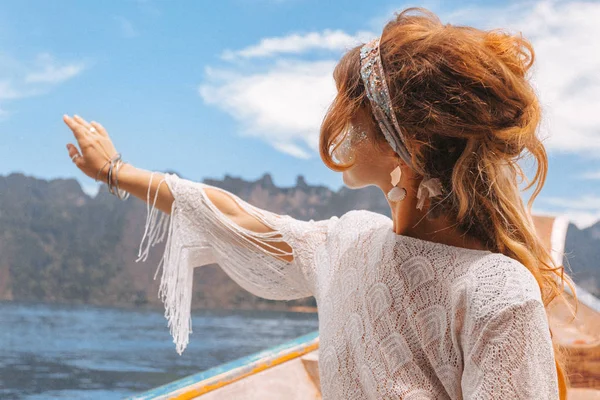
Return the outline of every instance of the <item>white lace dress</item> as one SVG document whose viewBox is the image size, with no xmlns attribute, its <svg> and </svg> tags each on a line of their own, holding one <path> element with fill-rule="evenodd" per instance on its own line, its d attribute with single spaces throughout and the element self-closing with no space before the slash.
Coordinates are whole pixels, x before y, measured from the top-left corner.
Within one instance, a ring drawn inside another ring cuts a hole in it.
<svg viewBox="0 0 600 400">
<path fill-rule="evenodd" d="M 522 264 L 501 254 L 450 246 L 395 234 L 391 218 L 368 210 L 353 210 L 341 216 L 319 221 L 303 221 L 257 208 L 235 195 L 222 189 L 167 173 L 158 190 L 165 190 L 165 182 L 175 198 L 171 215 L 160 212 L 149 198 L 146 231 L 140 245 L 140 259 L 146 260 L 150 247 L 168 237 L 162 263 L 161 292 L 177 352 L 181 354 L 188 342 L 191 325 L 190 314 L 193 268 L 215 262 L 243 288 L 260 297 L 278 300 L 289 300 L 315 295 L 318 307 L 320 344 L 319 349 L 319 367 L 322 397 L 329 399 L 558 399 L 558 383 L 548 322 L 536 280 Z M 268 233 L 256 233 L 239 227 L 210 202 L 204 187 L 214 188 L 230 195 L 242 207 L 276 231 Z M 286 254 L 275 247 L 269 252 L 254 242 L 271 243 L 282 239 L 293 248 L 294 261 L 290 263 L 274 256 Z"/>
</svg>

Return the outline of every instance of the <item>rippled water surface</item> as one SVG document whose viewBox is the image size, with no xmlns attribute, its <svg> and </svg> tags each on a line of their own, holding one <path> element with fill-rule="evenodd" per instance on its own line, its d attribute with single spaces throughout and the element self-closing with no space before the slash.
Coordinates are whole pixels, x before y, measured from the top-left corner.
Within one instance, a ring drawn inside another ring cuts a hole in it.
<svg viewBox="0 0 600 400">
<path fill-rule="evenodd" d="M 193 329 L 188 346 L 181 356 L 177 354 L 164 317 L 161 311 L 138 311 L 88 306 L 78 306 L 0 302 L 0 399 L 118 399 L 150 389 L 235 359 L 279 344 L 318 329 L 317 314 L 255 311 L 203 311 L 193 313 Z"/>
</svg>

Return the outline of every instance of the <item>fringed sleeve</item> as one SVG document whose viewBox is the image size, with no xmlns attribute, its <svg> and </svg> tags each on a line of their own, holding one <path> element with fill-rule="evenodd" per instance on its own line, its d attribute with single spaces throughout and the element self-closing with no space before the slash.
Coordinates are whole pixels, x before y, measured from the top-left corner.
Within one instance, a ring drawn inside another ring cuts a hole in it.
<svg viewBox="0 0 600 400">
<path fill-rule="evenodd" d="M 152 203 L 150 197 L 151 175 L 147 198 L 147 214 L 144 234 L 141 243 L 137 261 L 146 261 L 150 247 L 162 241 L 167 234 L 164 254 L 155 273 L 154 280 L 162 265 L 162 273 L 159 294 L 165 305 L 165 313 L 177 351 L 180 355 L 185 348 L 192 330 L 190 313 L 191 309 L 193 272 L 195 267 L 216 263 L 239 285 L 256 296 L 276 300 L 288 300 L 306 297 L 314 294 L 316 278 L 313 256 L 318 245 L 324 243 L 331 225 L 337 221 L 338 217 L 317 221 L 307 221 L 297 220 L 287 215 L 280 215 L 255 207 L 233 194 L 218 187 L 183 179 L 175 174 L 165 173 Z M 230 196 L 247 212 L 274 231 L 261 233 L 248 230 L 238 225 L 213 204 L 205 191 L 207 187 L 221 191 Z M 160 212 L 160 218 L 155 203 L 164 181 L 174 197 L 170 215 Z M 271 245 L 277 242 L 285 242 L 293 249 L 290 253 Z M 293 261 L 289 262 L 277 257 L 293 254 Z M 262 243 L 267 249 L 256 243 Z M 146 235 L 148 240 L 144 247 Z"/>
</svg>

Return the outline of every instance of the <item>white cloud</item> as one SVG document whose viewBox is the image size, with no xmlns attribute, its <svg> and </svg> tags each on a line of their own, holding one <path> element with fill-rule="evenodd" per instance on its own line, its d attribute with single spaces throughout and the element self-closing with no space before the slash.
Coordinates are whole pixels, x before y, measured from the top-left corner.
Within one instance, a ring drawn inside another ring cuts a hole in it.
<svg viewBox="0 0 600 400">
<path fill-rule="evenodd" d="M 135 37 L 139 36 L 139 33 L 134 26 L 132 22 L 128 19 L 122 16 L 115 16 L 114 19 L 118 22 L 119 26 L 120 29 L 124 37 L 129 38 Z"/>
<path fill-rule="evenodd" d="M 38 54 L 37 64 L 41 66 L 40 70 L 31 72 L 25 76 L 24 81 L 26 83 L 43 83 L 58 84 L 78 75 L 84 70 L 85 66 L 83 63 L 60 64 L 55 61 L 53 56 L 47 53 Z"/>
<path fill-rule="evenodd" d="M 198 91 L 207 104 L 215 105 L 232 115 L 241 125 L 241 131 L 266 141 L 278 150 L 297 157 L 306 158 L 318 154 L 318 142 L 319 128 L 327 106 L 335 94 L 332 72 L 337 61 L 345 50 L 352 46 L 370 39 L 376 35 L 363 30 L 351 35 L 339 29 L 266 38 L 240 50 L 225 50 L 220 57 L 229 63 L 222 67 L 206 67 L 207 77 Z M 600 37 L 600 2 L 558 2 L 542 0 L 537 2 L 516 3 L 500 8 L 471 6 L 448 13 L 438 13 L 444 23 L 471 25 L 485 29 L 502 28 L 515 33 L 522 31 L 524 36 L 532 42 L 537 57 L 532 71 L 532 82 L 538 92 L 543 109 L 541 133 L 549 150 L 592 156 L 600 155 L 600 81 L 600 55 L 595 38 Z M 311 51 L 311 60 L 298 60 L 298 56 Z M 381 21 L 385 23 L 392 18 L 391 14 Z M 263 60 L 271 65 L 265 71 Z"/>
<path fill-rule="evenodd" d="M 267 71 L 251 74 L 229 71 L 221 71 L 206 67 L 207 81 L 199 87 L 199 93 L 207 104 L 215 105 L 231 115 L 241 123 L 241 131 L 243 135 L 261 138 L 280 151 L 299 158 L 308 158 L 318 150 L 319 130 L 321 119 L 335 95 L 335 87 L 331 74 L 332 69 L 335 64 L 335 60 L 312 62 L 291 62 L 284 60 L 277 60 Z"/>
<path fill-rule="evenodd" d="M 593 180 L 600 180 L 600 171 L 591 171 L 585 173 L 580 176 L 580 179 Z"/>
<path fill-rule="evenodd" d="M 564 214 L 568 217 L 570 221 L 574 223 L 579 229 L 583 229 L 587 228 L 591 226 L 600 220 L 600 212 L 587 212 L 583 211 L 567 210 Z"/>
<path fill-rule="evenodd" d="M 14 85 L 12 80 L 5 79 L 5 80 L 0 81 L 0 100 L 7 100 L 16 99 L 28 96 L 26 91 L 17 89 Z"/>
<path fill-rule="evenodd" d="M 236 51 L 226 50 L 222 53 L 221 58 L 225 60 L 233 60 L 237 58 L 247 58 L 268 57 L 281 54 L 298 54 L 313 50 L 344 51 L 353 47 L 374 37 L 375 33 L 364 31 L 357 32 L 355 35 L 350 35 L 341 30 L 331 30 L 327 29 L 322 32 L 312 32 L 305 34 L 292 34 L 288 36 L 267 38 L 262 39 L 257 45 L 249 46 L 241 50 Z"/>
<path fill-rule="evenodd" d="M 577 198 L 569 198 L 549 197 L 543 198 L 544 202 L 550 205 L 565 207 L 572 209 L 588 210 L 595 210 L 600 212 L 600 196 L 591 195 L 587 195 Z"/>
<path fill-rule="evenodd" d="M 565 215 L 582 230 L 592 225 L 600 219 L 600 196 L 592 195 L 586 195 L 578 198 L 571 198 L 551 197 L 541 198 L 537 201 L 547 205 L 548 210 L 542 211 L 539 210 L 535 212 L 556 215 Z"/>
<path fill-rule="evenodd" d="M 288 58 L 276 57 L 267 66 L 251 68 L 231 65 L 221 69 L 205 67 L 206 79 L 199 87 L 198 91 L 206 104 L 214 105 L 228 113 L 240 123 L 241 134 L 262 139 L 279 151 L 301 159 L 311 158 L 318 154 L 319 134 L 321 122 L 336 93 L 332 72 L 342 52 L 350 47 L 372 38 L 373 34 L 363 31 L 350 35 L 340 31 L 325 30 L 302 35 L 297 34 L 276 38 L 262 39 L 258 45 L 248 47 L 239 51 L 224 51 L 222 58 L 229 61 L 249 60 L 276 56 L 298 54 L 317 49 L 336 53 L 334 58 L 329 54 L 314 61 L 306 61 Z"/>
<path fill-rule="evenodd" d="M 21 61 L 7 54 L 0 53 L 0 102 L 5 102 L 17 99 L 38 96 L 47 93 L 51 87 L 62 83 L 82 73 L 89 66 L 84 62 L 59 62 L 50 53 L 40 53 L 33 62 L 29 62 Z M 14 112 L 9 112 L 3 109 L 2 104 L 0 104 L 0 120 L 4 120 Z"/>
<path fill-rule="evenodd" d="M 524 31 L 529 33 L 538 57 L 534 80 L 539 92 L 540 97 L 547 110 L 545 128 L 550 135 L 547 144 L 552 149 L 563 152 L 573 152 L 597 155 L 600 150 L 600 76 L 600 52 L 596 38 L 600 38 L 600 26 L 596 23 L 600 18 L 600 3 L 575 2 L 562 4 L 545 2 L 538 4 L 531 14 L 522 24 Z"/>
<path fill-rule="evenodd" d="M 589 212 L 574 210 L 567 210 L 561 211 L 551 210 L 553 211 L 537 208 L 533 208 L 533 214 L 559 216 L 563 215 L 567 217 L 569 221 L 576 225 L 579 229 L 583 229 L 587 228 L 591 226 L 600 220 L 600 212 Z"/>
<path fill-rule="evenodd" d="M 514 3 L 507 7 L 503 5 L 501 9 L 495 9 L 480 7 L 470 7 L 447 15 L 453 22 L 472 23 L 481 28 L 504 28 L 514 33 L 521 31 L 526 39 L 530 40 L 534 48 L 536 59 L 532 68 L 531 81 L 536 89 L 543 107 L 542 136 L 547 138 L 545 145 L 553 151 L 600 156 L 600 105 L 600 53 L 597 40 L 600 36 L 600 25 L 596 23 L 600 18 L 600 2 L 582 1 L 551 1 L 544 0 L 535 2 Z"/>
</svg>

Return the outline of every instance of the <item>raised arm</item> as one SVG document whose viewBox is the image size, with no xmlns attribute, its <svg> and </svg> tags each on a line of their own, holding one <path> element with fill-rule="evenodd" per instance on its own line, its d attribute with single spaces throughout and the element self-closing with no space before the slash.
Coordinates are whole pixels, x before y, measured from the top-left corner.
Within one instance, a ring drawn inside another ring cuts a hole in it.
<svg viewBox="0 0 600 400">
<path fill-rule="evenodd" d="M 160 183 L 166 176 L 162 173 L 149 171 L 135 167 L 130 164 L 125 163 L 119 171 L 119 187 L 145 202 L 152 201 L 156 198 L 155 207 L 164 213 L 170 215 L 174 197 L 170 190 L 157 191 Z M 227 192 L 209 187 L 206 187 L 206 194 L 213 205 L 234 223 L 243 229 L 259 233 L 267 233 L 275 231 L 258 219 L 251 215 L 240 206 L 236 202 Z M 275 254 L 273 255 L 289 262 L 293 262 L 293 254 L 286 254 L 292 252 L 292 248 L 289 244 L 282 240 L 272 242 L 268 245 L 261 241 L 254 240 L 250 237 L 256 244 L 268 250 L 272 249 L 271 246 L 278 248 L 282 254 Z M 150 176 L 154 172 L 154 178 L 150 185 Z"/>
<path fill-rule="evenodd" d="M 105 162 L 118 153 L 106 129 L 100 124 L 94 121 L 89 122 L 77 115 L 72 118 L 65 114 L 62 119 L 72 131 L 79 145 L 81 151 L 72 144 L 68 142 L 67 147 L 70 156 L 82 156 L 74 159 L 76 166 L 84 173 L 95 180 L 97 175 L 105 182 L 109 167 Z M 153 206 L 164 213 L 170 215 L 174 197 L 168 189 L 158 193 L 158 187 L 164 179 L 164 174 L 137 168 L 128 163 L 123 163 L 118 172 L 119 188 L 146 202 L 153 198 Z M 259 233 L 273 232 L 269 227 L 243 210 L 226 192 L 207 188 L 206 193 L 211 202 L 226 216 L 243 229 Z M 275 256 L 292 263 L 291 247 L 283 241 L 278 241 L 270 244 L 282 251 Z M 263 243 L 256 241 L 257 244 L 264 247 Z M 155 174 L 155 179 L 150 179 L 152 174 Z"/>
<path fill-rule="evenodd" d="M 280 215 L 255 207 L 229 192 L 217 187 L 181 178 L 175 174 L 152 172 L 128 167 L 123 175 L 123 189 L 147 202 L 147 214 L 144 234 L 141 241 L 138 261 L 147 259 L 151 247 L 160 242 L 167 235 L 164 253 L 155 274 L 155 280 L 162 266 L 159 294 L 165 305 L 165 312 L 177 350 L 181 354 L 187 345 L 191 326 L 191 312 L 193 268 L 216 263 L 239 285 L 256 296 L 276 300 L 290 300 L 314 295 L 316 275 L 313 258 L 317 245 L 325 241 L 329 224 L 336 221 L 337 217 L 322 221 L 300 221 L 285 215 Z M 142 185 L 146 185 L 145 196 L 141 189 Z M 162 215 L 157 215 L 156 210 L 162 211 Z"/>
<path fill-rule="evenodd" d="M 191 306 L 193 271 L 195 267 L 216 263 L 243 288 L 260 297 L 276 300 L 290 300 L 314 295 L 316 290 L 316 270 L 314 261 L 317 248 L 326 243 L 327 234 L 339 217 L 318 221 L 304 221 L 258 208 L 221 188 L 181 178 L 174 174 L 147 171 L 124 163 L 118 171 L 119 188 L 147 203 L 147 217 L 137 261 L 145 261 L 151 247 L 167 238 L 164 253 L 155 275 L 163 268 L 159 293 L 165 305 L 165 314 L 179 354 L 185 349 L 191 329 Z M 67 144 L 69 155 L 80 170 L 93 179 L 102 168 L 100 176 L 105 182 L 108 168 L 104 163 L 117 153 L 105 129 L 99 123 L 63 116 L 64 121 L 73 131 L 81 148 L 81 152 L 72 144 Z"/>
<path fill-rule="evenodd" d="M 162 191 L 170 191 L 174 198 L 170 214 L 157 215 L 155 207 L 148 207 L 145 231 L 140 250 L 142 260 L 146 259 L 150 247 L 159 242 L 167 232 L 165 252 L 157 270 L 163 269 L 159 294 L 162 296 L 178 352 L 182 352 L 185 347 L 190 329 L 190 313 L 193 273 L 193 268 L 216 262 L 235 281 L 242 287 L 257 296 L 274 300 L 290 300 L 315 295 L 317 287 L 315 254 L 320 245 L 325 245 L 329 230 L 339 217 L 316 221 L 297 220 L 287 215 L 280 215 L 254 206 L 235 195 L 217 187 L 181 178 L 175 174 L 159 174 L 158 197 Z M 228 206 L 238 215 L 233 218 L 225 214 L 213 202 L 209 192 L 226 197 L 235 203 Z M 259 221 L 265 228 L 258 228 L 264 233 L 246 229 L 243 225 L 253 219 Z M 291 261 L 283 260 L 284 256 L 293 256 Z M 150 237 L 143 251 L 145 236 Z M 155 204 L 148 193 L 149 204 Z M 163 181 L 168 189 L 160 188 Z M 148 188 L 153 188 L 152 178 Z M 242 211 L 235 211 L 238 206 Z"/>
</svg>

